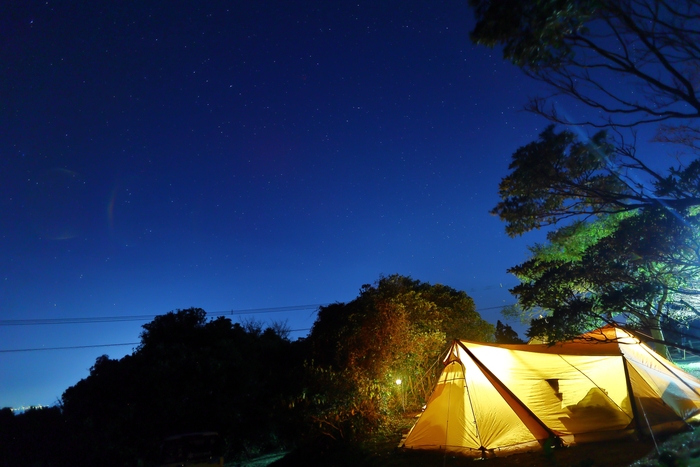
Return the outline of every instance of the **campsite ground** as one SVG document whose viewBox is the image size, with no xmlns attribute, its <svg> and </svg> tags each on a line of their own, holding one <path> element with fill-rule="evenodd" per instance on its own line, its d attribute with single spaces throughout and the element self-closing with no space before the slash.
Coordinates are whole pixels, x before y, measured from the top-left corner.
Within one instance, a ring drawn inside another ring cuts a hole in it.
<svg viewBox="0 0 700 467">
<path fill-rule="evenodd" d="M 658 447 L 658 452 L 652 439 L 641 441 L 623 440 L 586 444 L 553 450 L 547 454 L 543 451 L 481 460 L 424 451 L 404 451 L 396 448 L 396 440 L 387 440 L 370 445 L 361 450 L 355 449 L 341 449 L 319 456 L 293 452 L 284 457 L 267 457 L 268 463 L 245 463 L 236 465 L 243 467 L 262 467 L 268 465 L 282 467 L 303 465 L 307 466 L 420 467 L 463 467 L 468 465 L 487 467 L 694 467 L 700 467 L 700 428 L 695 431 L 677 434 L 656 440 Z"/>
<path fill-rule="evenodd" d="M 376 453 L 381 460 L 374 465 L 402 467 L 436 466 L 451 467 L 472 465 L 476 462 L 485 467 L 626 467 L 632 463 L 656 452 L 652 441 L 619 441 L 614 441 L 581 445 L 552 450 L 548 452 L 539 451 L 483 460 L 474 459 L 441 453 L 415 452 L 396 450 L 384 453 Z M 637 464 L 652 467 L 660 464 Z"/>
</svg>

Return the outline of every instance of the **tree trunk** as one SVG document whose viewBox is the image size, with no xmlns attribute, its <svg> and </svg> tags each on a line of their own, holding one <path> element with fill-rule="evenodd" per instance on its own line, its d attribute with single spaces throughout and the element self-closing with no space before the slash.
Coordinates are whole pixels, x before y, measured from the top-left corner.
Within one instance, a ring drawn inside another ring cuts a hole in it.
<svg viewBox="0 0 700 467">
<path fill-rule="evenodd" d="M 668 289 L 665 287 L 663 293 L 657 304 L 656 309 L 652 312 L 649 320 L 651 335 L 656 342 L 653 343 L 653 349 L 662 356 L 670 360 L 671 358 L 666 345 L 661 324 L 662 311 L 668 296 Z"/>
<path fill-rule="evenodd" d="M 663 332 L 660 325 L 660 316 L 656 315 L 650 319 L 651 329 L 651 334 L 652 338 L 657 342 L 652 342 L 652 348 L 661 356 L 670 360 L 671 358 L 667 347 L 665 343 Z"/>
</svg>

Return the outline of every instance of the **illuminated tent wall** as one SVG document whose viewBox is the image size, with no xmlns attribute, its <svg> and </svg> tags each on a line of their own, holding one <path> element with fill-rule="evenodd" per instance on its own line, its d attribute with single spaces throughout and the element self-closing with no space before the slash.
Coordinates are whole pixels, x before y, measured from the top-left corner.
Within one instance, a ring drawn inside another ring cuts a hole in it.
<svg viewBox="0 0 700 467">
<path fill-rule="evenodd" d="M 603 440 L 639 433 L 645 434 L 684 429 L 688 422 L 700 420 L 700 380 L 684 372 L 624 331 L 613 327 L 606 327 L 558 345 L 495 345 L 456 340 L 444 361 L 445 368 L 423 412 L 403 443 L 404 448 L 415 449 L 444 450 L 477 456 L 497 456 L 540 448 L 545 443 L 570 444 Z"/>
</svg>

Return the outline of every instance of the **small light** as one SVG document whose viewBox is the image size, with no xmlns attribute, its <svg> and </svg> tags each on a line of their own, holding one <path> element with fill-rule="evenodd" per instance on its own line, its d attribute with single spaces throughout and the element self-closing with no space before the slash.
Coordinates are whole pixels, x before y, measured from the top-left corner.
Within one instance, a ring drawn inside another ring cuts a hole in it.
<svg viewBox="0 0 700 467">
<path fill-rule="evenodd" d="M 402 384 L 402 380 L 399 378 L 400 379 L 396 379 L 395 383 L 398 385 L 401 385 Z"/>
</svg>

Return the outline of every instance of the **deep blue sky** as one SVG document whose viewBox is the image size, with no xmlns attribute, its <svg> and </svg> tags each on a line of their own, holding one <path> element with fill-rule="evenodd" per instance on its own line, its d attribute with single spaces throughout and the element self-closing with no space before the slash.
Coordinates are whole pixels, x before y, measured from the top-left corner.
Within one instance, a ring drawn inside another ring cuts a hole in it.
<svg viewBox="0 0 700 467">
<path fill-rule="evenodd" d="M 499 52 L 471 45 L 467 34 L 474 21 L 465 1 L 208 1 L 52 1 L 10 0 L 0 11 L 0 320 L 149 315 L 195 306 L 214 312 L 350 301 L 364 283 L 373 283 L 382 274 L 400 273 L 429 283 L 442 283 L 470 293 L 487 321 L 501 319 L 497 307 L 514 301 L 506 290 L 516 282 L 505 270 L 526 258 L 526 245 L 542 238 L 508 239 L 502 223 L 487 212 L 497 203 L 497 186 L 515 149 L 535 139 L 546 123 L 519 109 L 538 88 L 515 68 L 503 62 Z M 131 345 L 118 347 L 0 353 L 0 407 L 54 403 L 66 388 L 85 377 L 98 355 L 118 358 L 132 351 Z M 0 326 L 0 350 L 42 348 L 137 342 L 143 320 L 122 323 Z M 313 309 L 253 315 L 259 319 L 285 321 L 291 329 L 308 329 L 315 319 Z"/>
</svg>

